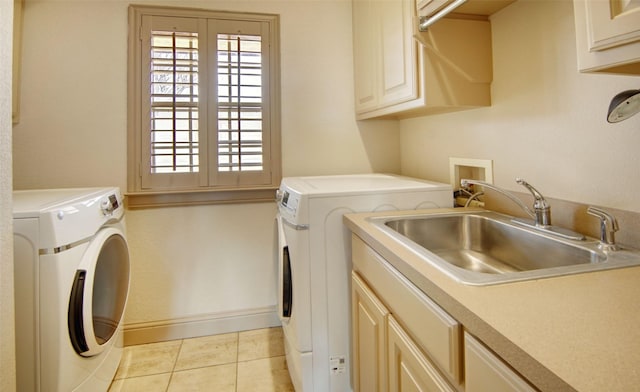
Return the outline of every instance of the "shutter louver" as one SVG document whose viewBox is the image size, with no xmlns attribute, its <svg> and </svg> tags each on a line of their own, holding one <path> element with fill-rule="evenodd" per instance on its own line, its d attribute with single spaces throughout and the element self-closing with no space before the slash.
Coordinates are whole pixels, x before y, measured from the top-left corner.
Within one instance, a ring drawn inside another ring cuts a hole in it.
<svg viewBox="0 0 640 392">
<path fill-rule="evenodd" d="M 218 89 L 217 95 L 218 103 L 217 107 L 218 127 L 218 171 L 224 172 L 263 171 L 263 102 L 262 79 L 262 48 L 261 35 L 247 35 L 218 34 L 217 39 Z"/>
<path fill-rule="evenodd" d="M 151 112 L 151 135 L 150 156 L 152 173 L 175 173 L 198 172 L 199 131 L 198 120 L 198 33 L 165 31 L 152 31 L 151 36 L 150 102 Z"/>
</svg>

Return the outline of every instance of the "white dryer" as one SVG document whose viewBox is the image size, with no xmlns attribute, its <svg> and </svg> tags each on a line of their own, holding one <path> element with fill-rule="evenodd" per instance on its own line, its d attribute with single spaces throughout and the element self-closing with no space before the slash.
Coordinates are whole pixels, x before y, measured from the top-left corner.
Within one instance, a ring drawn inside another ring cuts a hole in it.
<svg viewBox="0 0 640 392">
<path fill-rule="evenodd" d="M 17 391 L 107 391 L 119 364 L 122 354 L 122 320 L 129 288 L 129 255 L 125 231 L 124 209 L 122 197 L 118 187 L 13 191 L 14 256 L 16 316 L 16 347 Z"/>
<path fill-rule="evenodd" d="M 453 191 L 451 185 L 398 176 L 381 174 L 333 176 L 291 177 L 282 180 L 277 196 L 279 210 L 277 218 L 278 228 L 278 309 L 285 337 L 285 352 L 290 375 L 297 392 L 350 392 L 350 305 L 351 247 L 350 234 L 343 222 L 344 213 L 453 207 Z"/>
</svg>

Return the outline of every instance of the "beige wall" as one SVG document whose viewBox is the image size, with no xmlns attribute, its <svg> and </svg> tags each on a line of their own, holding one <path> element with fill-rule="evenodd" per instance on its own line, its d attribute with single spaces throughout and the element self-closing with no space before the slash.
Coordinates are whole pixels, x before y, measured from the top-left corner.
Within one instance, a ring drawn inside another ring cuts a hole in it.
<svg viewBox="0 0 640 392">
<path fill-rule="evenodd" d="M 25 6 L 22 104 L 22 119 L 16 130 L 14 149 L 16 188 L 64 187 L 112 184 L 126 187 L 126 92 L 127 2 L 82 0 L 70 1 L 46 0 L 28 0 Z M 176 1 L 169 2 L 148 2 L 153 4 L 189 6 L 213 9 L 277 13 L 281 15 L 282 119 L 284 174 L 289 176 L 354 172 L 386 171 L 397 172 L 399 168 L 396 134 L 385 129 L 396 126 L 394 121 L 382 127 L 377 123 L 358 124 L 354 121 L 351 40 L 351 8 L 349 0 L 228 1 Z"/>
<path fill-rule="evenodd" d="M 5 55 L 12 52 L 13 4 L 12 0 L 0 0 L 0 53 L 4 54 L 0 58 L 0 391 L 15 391 L 15 360 L 13 282 L 12 217 L 12 184 L 11 119 L 12 107 L 11 103 L 12 79 L 11 75 L 12 61 L 11 56 Z"/>
<path fill-rule="evenodd" d="M 523 191 L 513 180 L 518 176 L 525 178 L 548 197 L 639 212 L 638 195 L 640 191 L 640 114 L 619 124 L 608 124 L 605 118 L 610 99 L 620 91 L 640 88 L 640 77 L 582 74 L 577 71 L 572 1 L 556 1 L 520 0 L 492 17 L 494 64 L 494 78 L 492 86 L 493 107 L 470 111 L 401 121 L 402 173 L 449 182 L 449 157 L 493 159 L 495 183 L 509 189 Z"/>
<path fill-rule="evenodd" d="M 24 45 L 21 123 L 15 127 L 14 154 L 16 189 L 115 185 L 126 188 L 126 95 L 127 1 L 81 1 L 27 0 L 24 15 Z M 273 250 L 275 204 L 263 203 L 138 210 L 127 212 L 128 234 L 133 267 L 131 291 L 126 318 L 127 325 L 228 313 L 275 305 L 275 266 Z M 351 23 L 351 6 L 348 0 L 228 1 L 176 1 L 152 3 L 214 9 L 276 13 L 281 15 L 282 109 L 283 171 L 285 176 L 364 172 L 400 172 L 398 122 L 355 123 L 353 106 Z"/>
</svg>

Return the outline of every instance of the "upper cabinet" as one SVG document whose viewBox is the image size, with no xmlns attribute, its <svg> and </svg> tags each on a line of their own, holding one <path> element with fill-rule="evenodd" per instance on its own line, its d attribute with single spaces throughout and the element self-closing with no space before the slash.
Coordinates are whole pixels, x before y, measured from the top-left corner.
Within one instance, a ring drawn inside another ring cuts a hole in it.
<svg viewBox="0 0 640 392">
<path fill-rule="evenodd" d="M 640 2 L 629 0 L 574 0 L 574 14 L 575 18 L 578 67 L 581 72 L 599 72 L 640 75 Z"/>
<path fill-rule="evenodd" d="M 354 0 L 353 7 L 354 62 L 355 69 L 356 101 L 358 112 L 369 112 L 378 108 L 405 103 L 418 97 L 417 73 L 414 65 L 417 61 L 417 46 L 412 37 L 413 9 L 411 0 L 380 1 L 376 0 Z"/>
<path fill-rule="evenodd" d="M 16 125 L 19 121 L 20 85 L 21 56 L 22 40 L 22 24 L 23 18 L 22 14 L 23 10 L 23 4 L 24 0 L 14 0 L 13 38 L 12 86 L 12 123 Z"/>
<path fill-rule="evenodd" d="M 486 15 L 458 15 L 440 20 L 423 32 L 418 31 L 418 11 L 415 0 L 353 0 L 354 71 L 356 111 L 358 120 L 387 116 L 407 116 L 446 112 L 491 105 L 490 88 L 492 77 L 491 27 Z M 425 0 L 420 3 L 422 9 L 419 15 L 425 15 L 425 7 L 437 11 L 447 4 L 439 0 Z M 513 1 L 498 1 L 476 2 L 507 5 Z M 475 1 L 468 1 L 469 6 Z M 495 7 L 489 12 L 495 12 Z"/>
<path fill-rule="evenodd" d="M 456 14 L 489 16 L 514 2 L 516 0 L 468 0 L 454 10 Z M 454 2 L 454 0 L 418 0 L 417 3 L 418 14 L 421 16 L 429 16 L 434 14 L 445 7 Z"/>
</svg>

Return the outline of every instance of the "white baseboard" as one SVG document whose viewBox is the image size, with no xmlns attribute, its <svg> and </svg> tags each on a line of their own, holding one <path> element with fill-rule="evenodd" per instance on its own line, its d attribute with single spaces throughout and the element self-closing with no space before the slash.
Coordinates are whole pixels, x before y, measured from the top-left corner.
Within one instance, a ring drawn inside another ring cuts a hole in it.
<svg viewBox="0 0 640 392">
<path fill-rule="evenodd" d="M 149 322 L 124 324 L 123 329 L 125 346 L 204 336 L 241 331 L 281 326 L 276 311 L 276 307 L 265 307 L 231 312 L 215 313 L 181 318 Z"/>
</svg>

